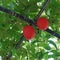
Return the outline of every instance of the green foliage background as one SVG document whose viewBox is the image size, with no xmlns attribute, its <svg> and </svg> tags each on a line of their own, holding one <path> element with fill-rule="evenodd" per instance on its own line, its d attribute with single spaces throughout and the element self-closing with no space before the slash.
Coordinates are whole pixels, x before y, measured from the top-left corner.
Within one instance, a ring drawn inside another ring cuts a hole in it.
<svg viewBox="0 0 60 60">
<path fill-rule="evenodd" d="M 13 54 L 11 58 L 11 60 L 27 60 L 27 56 L 29 60 L 43 60 L 41 59 L 48 60 L 49 58 L 53 58 L 55 60 L 60 60 L 59 57 L 60 59 L 60 41 L 59 41 L 60 39 L 57 38 L 44 31 L 41 31 L 37 29 L 38 28 L 34 26 L 34 27 L 36 31 L 36 35 L 34 39 L 30 42 L 28 42 L 25 38 L 24 40 L 22 44 L 21 44 L 19 49 L 15 50 L 14 47 L 14 46 L 18 41 L 20 38 L 22 34 L 23 27 L 26 25 L 30 25 L 29 24 L 21 20 L 20 19 L 5 13 L 0 11 L 0 57 L 2 57 L 2 60 L 5 60 L 5 58 L 9 53 L 10 51 L 14 52 L 11 54 Z M 45 1 L 46 0 L 0 0 L 0 6 L 2 6 L 9 9 L 14 11 L 24 16 L 26 16 L 33 20 L 34 20 L 35 17 L 39 11 L 39 10 L 43 5 Z M 49 27 L 52 31 L 53 30 L 59 34 L 60 34 L 60 0 L 51 0 L 50 3 L 42 14 L 41 16 L 45 17 L 49 19 L 49 24 L 50 22 Z M 53 47 L 51 45 L 52 43 Z"/>
</svg>

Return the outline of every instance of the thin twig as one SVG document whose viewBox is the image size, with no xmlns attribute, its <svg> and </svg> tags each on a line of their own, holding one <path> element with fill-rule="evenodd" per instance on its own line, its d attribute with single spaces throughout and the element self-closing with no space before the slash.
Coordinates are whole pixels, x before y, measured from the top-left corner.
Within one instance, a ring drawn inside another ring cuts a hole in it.
<svg viewBox="0 0 60 60">
<path fill-rule="evenodd" d="M 46 1 L 42 7 L 41 8 L 39 12 L 35 17 L 34 19 L 36 22 L 41 15 L 48 5 L 50 1 L 51 0 L 46 0 Z"/>
<path fill-rule="evenodd" d="M 22 37 L 20 39 L 14 47 L 16 48 L 14 49 L 18 49 L 22 42 L 23 42 L 24 38 L 24 36 L 20 36 Z M 8 55 L 6 60 L 10 60 L 11 56 L 12 56 L 12 52 L 10 52 L 9 55 Z"/>
<path fill-rule="evenodd" d="M 15 46 L 15 49 L 18 49 L 22 42 L 23 42 L 24 38 L 24 36 L 22 36 Z"/>
</svg>

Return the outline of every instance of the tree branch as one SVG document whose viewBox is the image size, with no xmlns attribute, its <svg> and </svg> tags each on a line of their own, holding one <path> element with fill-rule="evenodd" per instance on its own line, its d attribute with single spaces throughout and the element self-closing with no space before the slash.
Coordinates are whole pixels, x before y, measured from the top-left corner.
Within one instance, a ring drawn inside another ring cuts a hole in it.
<svg viewBox="0 0 60 60">
<path fill-rule="evenodd" d="M 36 24 L 32 21 L 30 21 L 32 20 L 19 14 L 15 12 L 5 8 L 1 6 L 0 7 L 0 11 L 2 11 L 9 14 L 10 15 L 14 16 L 23 20 L 24 21 L 28 22 L 30 24 Z"/>
<path fill-rule="evenodd" d="M 34 19 L 36 22 L 41 15 L 48 5 L 50 1 L 51 0 L 46 0 L 46 1 L 43 6 L 42 6 L 40 11 L 39 12 L 35 17 Z"/>
<path fill-rule="evenodd" d="M 23 42 L 24 36 L 22 36 L 15 46 L 15 49 L 18 49 L 22 42 Z"/>
<path fill-rule="evenodd" d="M 50 33 L 50 34 L 55 36 L 60 39 L 60 35 L 53 31 L 49 29 L 46 29 L 48 30 L 44 30 L 49 33 Z"/>
<path fill-rule="evenodd" d="M 14 49 L 18 49 L 22 42 L 23 42 L 24 36 L 22 35 L 20 39 L 14 47 L 16 48 Z M 8 55 L 6 60 L 10 60 L 11 56 L 12 56 L 12 52 L 10 52 L 9 55 Z"/>
</svg>

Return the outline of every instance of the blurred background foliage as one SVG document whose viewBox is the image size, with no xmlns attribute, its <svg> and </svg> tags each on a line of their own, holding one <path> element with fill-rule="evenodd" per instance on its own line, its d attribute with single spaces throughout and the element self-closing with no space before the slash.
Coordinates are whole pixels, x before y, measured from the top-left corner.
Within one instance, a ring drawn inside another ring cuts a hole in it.
<svg viewBox="0 0 60 60">
<path fill-rule="evenodd" d="M 21 20 L 20 19 L 5 13 L 0 11 L 0 60 L 5 60 L 6 56 L 8 55 L 10 51 L 12 51 L 12 55 L 11 60 L 28 60 L 26 59 L 31 60 L 60 60 L 60 41 L 59 41 L 60 39 L 57 38 L 52 35 L 51 35 L 48 33 L 47 32 L 38 30 L 37 27 L 34 26 L 35 30 L 36 30 L 36 34 L 35 38 L 28 42 L 25 38 L 22 44 L 21 44 L 19 49 L 15 50 L 14 47 L 15 44 L 17 43 L 21 36 L 23 32 L 23 30 L 22 32 L 24 26 L 26 25 L 30 25 L 29 24 Z M 34 20 L 35 17 L 38 13 L 40 9 L 43 5 L 46 0 L 0 0 L 0 6 L 2 6 L 9 9 L 14 11 L 24 16 L 28 17 L 33 20 Z M 49 19 L 49 24 L 50 22 L 49 27 L 52 31 L 53 30 L 59 34 L 60 34 L 60 0 L 51 0 L 50 3 L 44 11 L 41 16 L 45 17 Z"/>
</svg>

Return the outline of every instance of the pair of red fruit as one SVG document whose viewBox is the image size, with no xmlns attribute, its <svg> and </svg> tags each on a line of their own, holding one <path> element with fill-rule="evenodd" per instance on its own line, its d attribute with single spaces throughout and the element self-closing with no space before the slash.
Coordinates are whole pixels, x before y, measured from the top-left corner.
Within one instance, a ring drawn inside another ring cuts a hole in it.
<svg viewBox="0 0 60 60">
<path fill-rule="evenodd" d="M 23 33 L 24 37 L 28 40 L 32 40 L 30 39 L 34 38 L 35 34 L 35 31 L 33 27 L 31 26 L 25 26 L 23 29 Z M 48 28 L 49 24 L 48 19 L 42 17 L 38 19 L 36 23 L 36 24 L 40 31 L 41 30 L 46 30 Z"/>
</svg>

